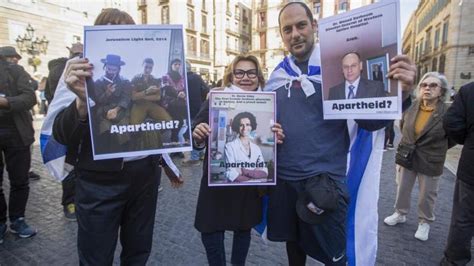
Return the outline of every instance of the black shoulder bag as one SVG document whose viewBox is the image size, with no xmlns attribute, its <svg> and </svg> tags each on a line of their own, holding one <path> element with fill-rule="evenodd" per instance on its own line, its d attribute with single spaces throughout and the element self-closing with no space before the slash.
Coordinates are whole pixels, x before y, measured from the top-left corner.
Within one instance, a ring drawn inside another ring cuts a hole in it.
<svg viewBox="0 0 474 266">
<path fill-rule="evenodd" d="M 396 163 L 397 164 L 404 167 L 408 169 L 412 169 L 413 165 L 413 154 L 416 148 L 416 144 L 417 143 L 413 144 L 400 143 L 398 146 L 395 159 Z"/>
</svg>

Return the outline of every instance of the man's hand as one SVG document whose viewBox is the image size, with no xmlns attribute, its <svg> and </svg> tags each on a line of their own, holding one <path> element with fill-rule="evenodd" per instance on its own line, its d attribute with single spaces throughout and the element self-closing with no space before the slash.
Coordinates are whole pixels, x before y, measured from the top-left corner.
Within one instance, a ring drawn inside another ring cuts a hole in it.
<svg viewBox="0 0 474 266">
<path fill-rule="evenodd" d="M 211 130 L 208 124 L 206 123 L 199 123 L 195 128 L 192 135 L 194 140 L 196 144 L 202 144 L 207 138 L 211 132 Z"/>
<path fill-rule="evenodd" d="M 179 98 L 184 99 L 186 96 L 184 92 L 182 91 L 180 91 L 177 96 Z"/>
<path fill-rule="evenodd" d="M 154 85 L 152 86 L 151 86 L 145 90 L 145 94 L 148 95 L 152 95 L 161 93 L 160 92 L 160 88 Z"/>
<path fill-rule="evenodd" d="M 398 80 L 400 81 L 402 86 L 403 100 L 409 97 L 409 96 L 413 90 L 416 76 L 416 66 L 407 55 L 397 55 L 391 59 L 391 63 L 388 75 L 387 76 L 388 78 Z"/>
<path fill-rule="evenodd" d="M 0 109 L 9 109 L 9 104 L 8 100 L 4 97 L 0 97 Z"/>
<path fill-rule="evenodd" d="M 120 107 L 116 107 L 116 108 L 111 109 L 107 112 L 106 117 L 108 120 L 112 120 L 116 119 L 116 118 L 118 114 L 119 109 L 120 111 Z"/>
<path fill-rule="evenodd" d="M 282 144 L 285 137 L 285 136 L 283 132 L 283 128 L 282 130 L 281 124 L 277 123 L 273 123 L 275 124 L 271 127 L 272 132 L 276 133 L 276 138 L 277 144 Z"/>
<path fill-rule="evenodd" d="M 116 84 L 107 84 L 107 87 L 105 93 L 108 95 L 106 96 L 110 96 L 114 91 L 115 93 L 116 88 Z"/>
</svg>

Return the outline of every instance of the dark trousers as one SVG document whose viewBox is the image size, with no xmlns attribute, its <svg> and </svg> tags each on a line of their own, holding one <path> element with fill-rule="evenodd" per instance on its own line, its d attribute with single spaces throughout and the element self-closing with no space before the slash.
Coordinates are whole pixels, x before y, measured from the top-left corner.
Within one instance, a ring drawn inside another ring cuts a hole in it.
<svg viewBox="0 0 474 266">
<path fill-rule="evenodd" d="M 467 265 L 471 259 L 471 241 L 474 235 L 474 186 L 466 183 L 461 180 L 457 179 L 454 192 L 453 207 L 450 228 L 446 247 L 441 265 Z"/>
<path fill-rule="evenodd" d="M 95 172 L 76 169 L 76 211 L 78 226 L 78 252 L 81 265 L 112 265 L 120 228 L 120 239 L 122 250 L 120 258 L 122 265 L 145 265 L 151 251 L 157 201 L 158 187 L 160 182 L 161 170 L 156 162 L 149 157 L 136 161 L 124 163 L 124 168 L 119 172 Z"/>
<path fill-rule="evenodd" d="M 4 162 L 0 163 L 0 223 L 5 223 L 7 219 L 7 205 L 2 186 L 3 182 L 3 174 L 5 166 L 8 173 L 10 184 L 10 191 L 8 205 L 8 214 L 10 221 L 14 221 L 16 219 L 25 215 L 25 210 L 29 194 L 29 186 L 28 173 L 31 161 L 30 146 L 24 146 L 20 137 L 15 128 L 11 130 L 0 130 L 0 156 Z"/>
<path fill-rule="evenodd" d="M 384 147 L 388 144 L 392 144 L 393 146 L 395 136 L 394 125 L 394 121 L 391 121 L 385 128 L 385 138 Z"/>
<path fill-rule="evenodd" d="M 219 232 L 207 233 L 201 233 L 202 241 L 206 251 L 208 262 L 210 266 L 221 266 L 226 265 L 226 260 L 224 244 L 224 231 L 217 231 Z M 233 240 L 231 260 L 231 265 L 245 265 L 246 258 L 248 253 L 251 238 L 249 229 L 244 231 L 233 231 Z"/>
<path fill-rule="evenodd" d="M 63 206 L 67 206 L 69 204 L 74 203 L 75 193 L 76 175 L 74 170 L 73 169 L 66 177 L 62 182 L 62 199 L 61 203 Z"/>
</svg>

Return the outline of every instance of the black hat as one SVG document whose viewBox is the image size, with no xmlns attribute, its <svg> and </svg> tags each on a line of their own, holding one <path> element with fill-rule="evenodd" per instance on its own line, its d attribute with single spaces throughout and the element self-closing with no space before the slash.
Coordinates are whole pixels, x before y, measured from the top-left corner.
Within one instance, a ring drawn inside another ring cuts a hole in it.
<svg viewBox="0 0 474 266">
<path fill-rule="evenodd" d="M 331 212 L 337 209 L 338 203 L 338 193 L 336 189 L 336 185 L 327 174 L 323 174 L 307 179 L 304 190 L 299 194 L 296 206 L 297 213 L 300 219 L 309 224 L 316 224 L 324 222 Z"/>
<path fill-rule="evenodd" d="M 121 61 L 121 57 L 119 55 L 109 54 L 108 54 L 105 59 L 101 59 L 101 62 L 107 65 L 111 65 L 120 66 L 125 65 L 125 62 Z"/>
<path fill-rule="evenodd" d="M 11 46 L 3 46 L 5 47 L 0 47 L 0 56 L 7 57 L 17 57 L 19 59 L 23 58 L 17 53 L 17 52 L 15 48 Z"/>
</svg>

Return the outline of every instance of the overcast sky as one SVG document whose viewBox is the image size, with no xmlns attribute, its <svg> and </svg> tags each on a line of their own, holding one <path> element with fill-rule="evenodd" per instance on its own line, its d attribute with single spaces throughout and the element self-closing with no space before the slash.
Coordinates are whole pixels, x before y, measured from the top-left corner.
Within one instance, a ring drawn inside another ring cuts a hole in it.
<svg viewBox="0 0 474 266">
<path fill-rule="evenodd" d="M 401 20 L 401 31 L 402 35 L 400 36 L 403 36 L 404 31 L 412 13 L 415 11 L 419 2 L 419 0 L 400 0 Z"/>
</svg>

